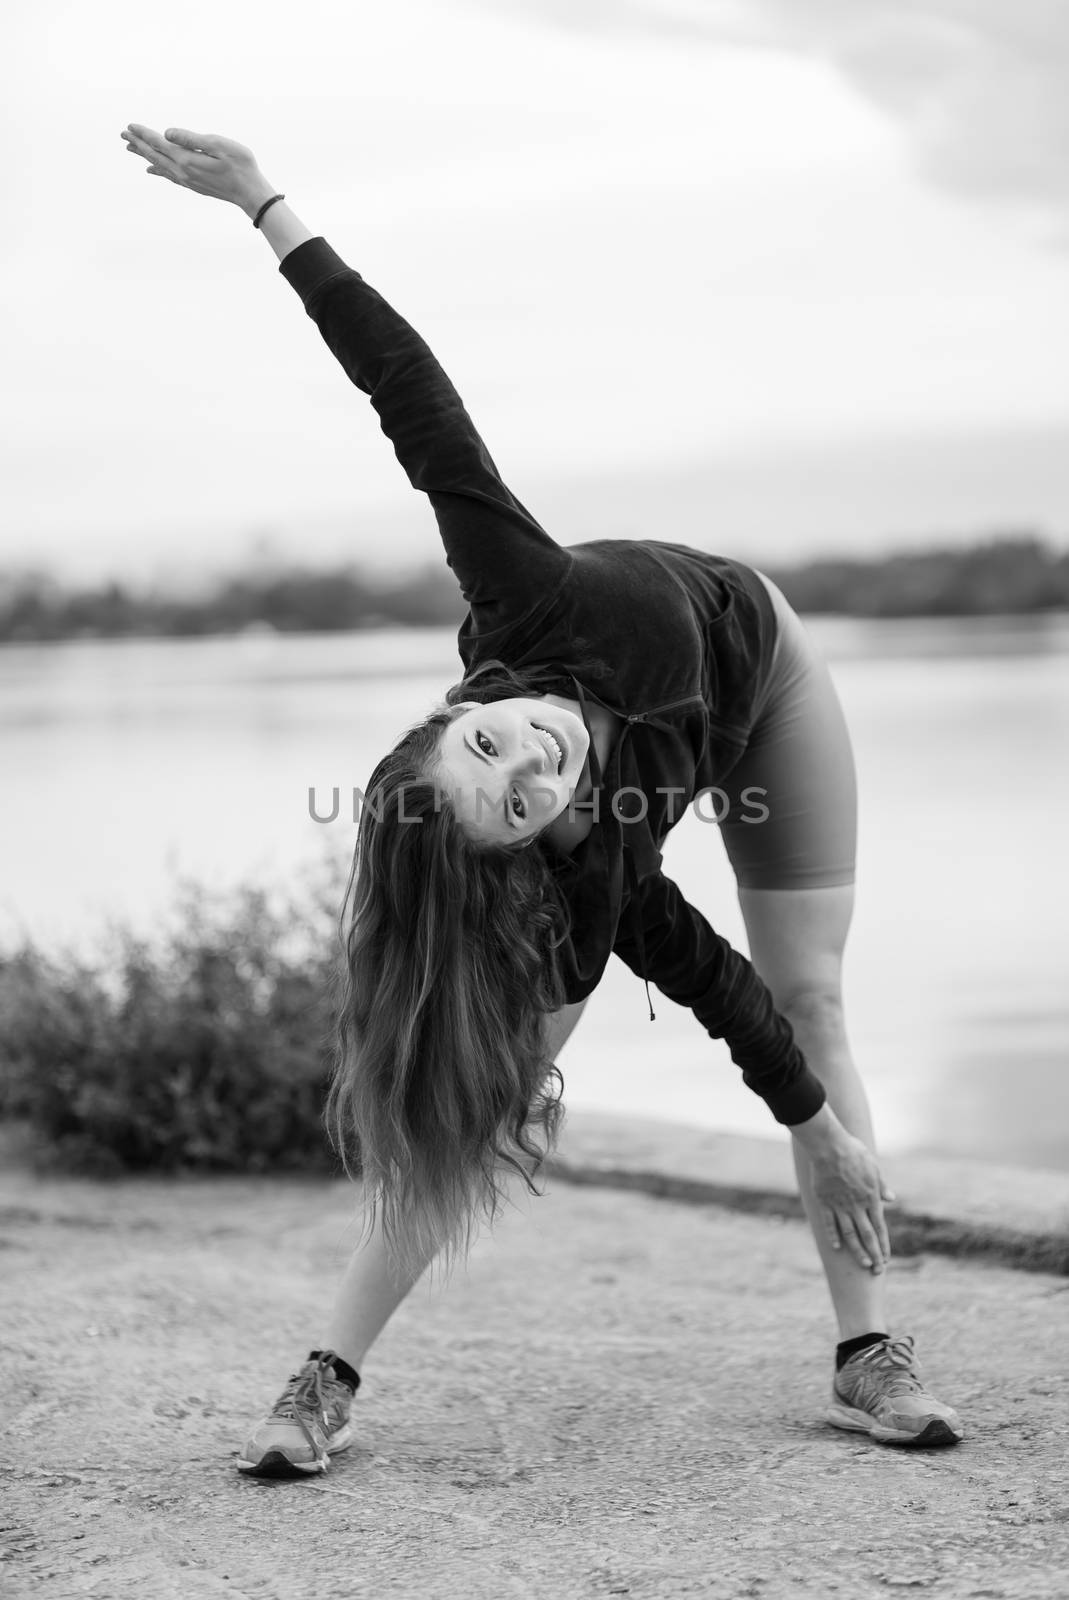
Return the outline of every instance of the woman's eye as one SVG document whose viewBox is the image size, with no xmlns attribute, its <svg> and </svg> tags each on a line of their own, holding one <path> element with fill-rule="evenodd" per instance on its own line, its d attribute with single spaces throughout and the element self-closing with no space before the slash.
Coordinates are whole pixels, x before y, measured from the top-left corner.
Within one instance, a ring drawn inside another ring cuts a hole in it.
<svg viewBox="0 0 1069 1600">
<path fill-rule="evenodd" d="M 522 819 L 526 817 L 526 809 L 518 795 L 514 792 L 512 798 L 512 808 L 513 812 L 518 818 Z"/>
<path fill-rule="evenodd" d="M 492 755 L 496 755 L 496 749 L 488 737 L 480 732 L 476 734 L 476 741 L 480 749 L 484 749 L 485 753 Z"/>
</svg>

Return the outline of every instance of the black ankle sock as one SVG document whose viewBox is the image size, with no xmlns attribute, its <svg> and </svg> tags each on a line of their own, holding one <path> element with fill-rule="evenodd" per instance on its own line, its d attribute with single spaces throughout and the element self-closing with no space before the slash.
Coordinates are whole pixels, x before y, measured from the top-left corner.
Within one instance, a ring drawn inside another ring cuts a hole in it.
<svg viewBox="0 0 1069 1600">
<path fill-rule="evenodd" d="M 838 1343 L 836 1351 L 836 1371 L 840 1370 L 848 1359 L 862 1350 L 880 1342 L 887 1338 L 887 1334 L 882 1332 L 869 1332 Z"/>
<path fill-rule="evenodd" d="M 332 1355 L 330 1363 L 337 1379 L 347 1385 L 355 1393 L 360 1385 L 360 1378 L 357 1372 L 347 1363 L 336 1355 Z M 320 1350 L 311 1350 L 309 1354 L 308 1360 L 318 1360 L 321 1354 Z"/>
</svg>

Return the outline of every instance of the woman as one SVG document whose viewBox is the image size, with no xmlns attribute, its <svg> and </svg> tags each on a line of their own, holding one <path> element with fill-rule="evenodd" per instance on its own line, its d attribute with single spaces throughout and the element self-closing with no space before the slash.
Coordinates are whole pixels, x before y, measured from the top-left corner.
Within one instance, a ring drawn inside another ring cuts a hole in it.
<svg viewBox="0 0 1069 1600">
<path fill-rule="evenodd" d="M 613 952 L 726 1041 L 748 1084 L 791 1132 L 801 1194 L 826 1274 L 840 1332 L 828 1420 L 886 1443 L 953 1445 L 964 1433 L 955 1412 L 923 1390 L 909 1337 L 890 1337 L 882 1292 L 889 1249 L 868 1103 L 845 1037 L 839 973 L 853 902 L 857 798 L 850 742 L 828 671 L 778 588 L 746 565 L 670 543 L 608 540 L 558 547 L 505 486 L 454 389 L 422 339 L 284 203 L 246 148 L 229 139 L 131 125 L 121 135 L 154 175 L 239 206 L 267 238 L 286 277 L 352 382 L 368 395 L 412 485 L 428 495 L 469 611 L 458 638 L 465 674 L 438 711 L 387 754 L 368 784 L 347 898 L 347 973 L 329 1115 L 335 1138 L 364 1183 L 366 1234 L 345 1273 L 325 1336 L 246 1443 L 238 1468 L 259 1475 L 321 1472 L 350 1441 L 350 1404 L 367 1350 L 426 1265 L 466 1248 L 478 1217 L 495 1217 L 507 1173 L 520 1172 L 529 1187 L 561 1117 L 555 1060 Z M 693 797 L 715 789 L 754 964 L 722 940 L 661 871 L 660 845 Z"/>
</svg>

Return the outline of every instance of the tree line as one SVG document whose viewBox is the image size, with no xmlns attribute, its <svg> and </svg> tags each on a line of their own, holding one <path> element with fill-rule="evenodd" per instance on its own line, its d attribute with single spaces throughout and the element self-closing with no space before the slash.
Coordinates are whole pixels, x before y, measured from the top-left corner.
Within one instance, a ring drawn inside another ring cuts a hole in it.
<svg viewBox="0 0 1069 1600">
<path fill-rule="evenodd" d="M 221 578 L 210 592 L 193 596 L 140 590 L 116 580 L 77 588 L 64 585 L 42 572 L 0 574 L 0 642 L 14 643 L 86 638 L 207 636 L 263 629 L 285 633 L 341 631 L 389 626 L 459 625 L 466 610 L 451 572 L 441 563 L 428 563 L 398 578 L 383 581 L 351 564 L 331 569 L 300 567 Z M 757 563 L 776 581 L 798 611 L 863 617 L 950 616 L 1035 613 L 1069 608 L 1069 553 L 1034 535 L 1011 535 L 978 540 L 967 546 L 917 549 L 870 557 L 829 556 L 787 565 Z"/>
</svg>

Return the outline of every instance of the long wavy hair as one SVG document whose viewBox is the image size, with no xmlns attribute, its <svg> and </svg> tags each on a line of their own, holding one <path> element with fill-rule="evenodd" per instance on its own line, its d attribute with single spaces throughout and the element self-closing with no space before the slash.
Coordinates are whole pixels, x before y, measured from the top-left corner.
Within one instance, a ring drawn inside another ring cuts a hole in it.
<svg viewBox="0 0 1069 1600">
<path fill-rule="evenodd" d="M 474 839 L 465 832 L 435 777 L 441 736 L 465 700 L 488 701 L 570 687 L 551 666 L 519 673 L 495 660 L 471 673 L 446 693 L 443 706 L 408 731 L 373 771 L 361 809 L 355 853 L 340 916 L 344 955 L 336 1015 L 334 1070 L 326 1113 L 331 1138 L 349 1175 L 363 1182 L 368 1226 L 380 1209 L 387 1250 L 402 1269 L 416 1271 L 438 1255 L 445 1271 L 468 1251 L 482 1218 L 492 1225 L 501 1208 L 508 1173 L 519 1173 L 531 1193 L 539 1193 L 535 1179 L 556 1142 L 563 1117 L 561 1074 L 547 1055 L 547 1016 L 565 1003 L 558 951 L 568 931 L 567 912 L 538 839 L 519 847 Z"/>
</svg>

